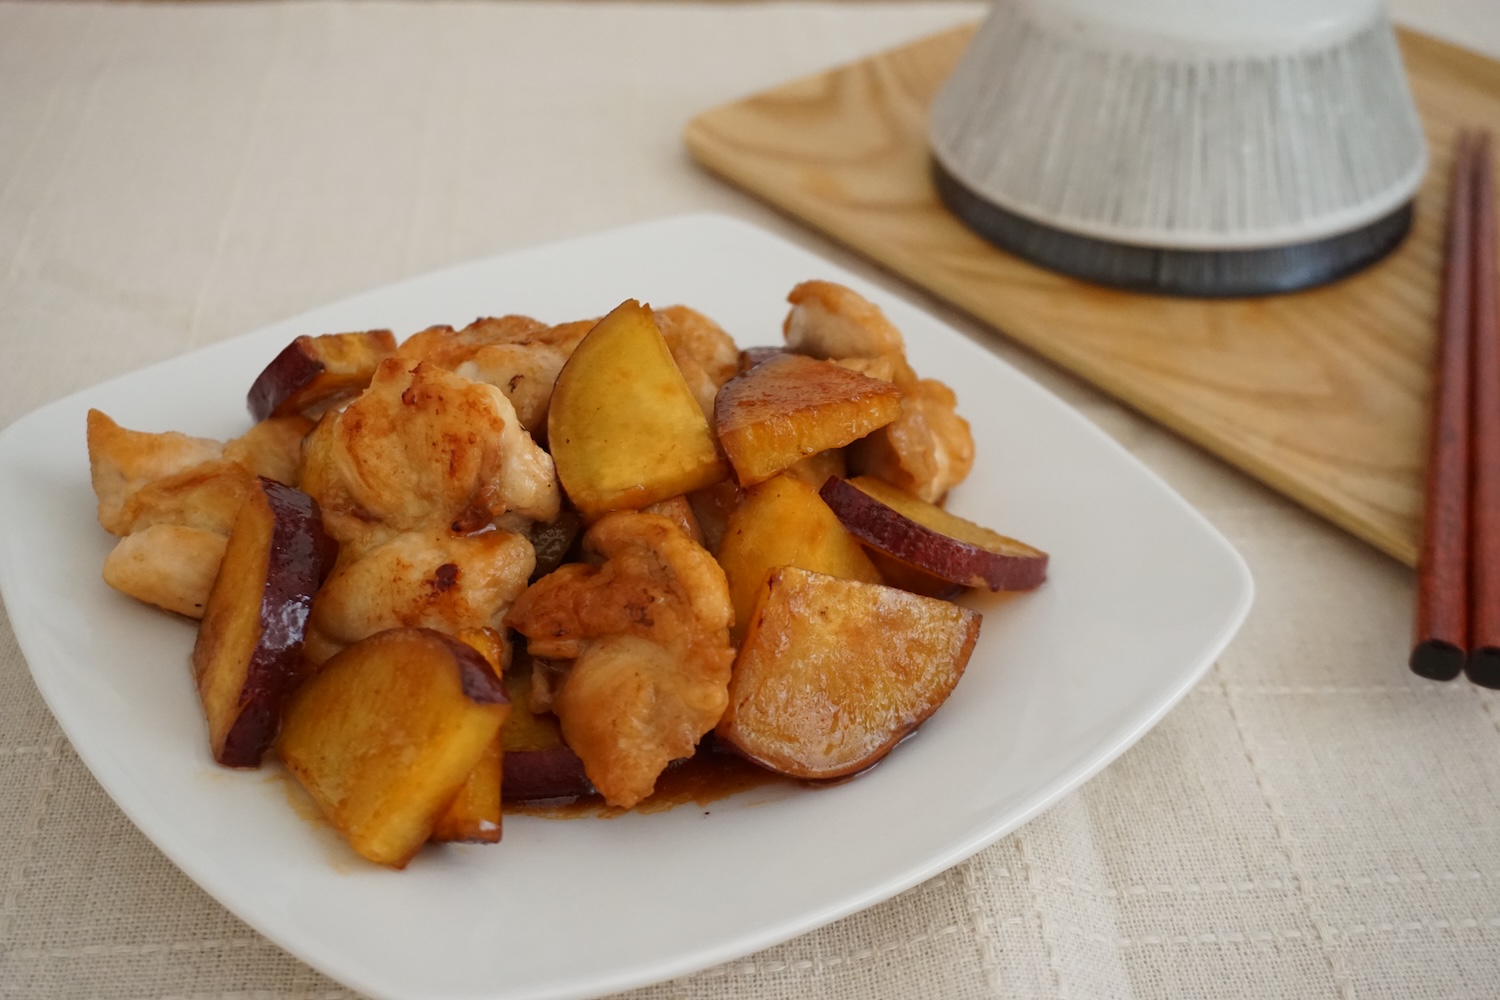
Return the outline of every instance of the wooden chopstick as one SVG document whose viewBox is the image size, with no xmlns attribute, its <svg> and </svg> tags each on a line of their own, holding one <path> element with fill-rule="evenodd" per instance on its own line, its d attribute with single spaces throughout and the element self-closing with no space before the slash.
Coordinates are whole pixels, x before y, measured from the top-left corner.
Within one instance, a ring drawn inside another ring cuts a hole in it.
<svg viewBox="0 0 1500 1000">
<path fill-rule="evenodd" d="M 1471 257 L 1472 439 L 1470 518 L 1470 640 L 1465 672 L 1474 683 L 1500 688 L 1500 328 L 1497 300 L 1495 197 L 1489 134 L 1480 134 L 1473 143 L 1472 172 L 1473 237 Z"/>
<path fill-rule="evenodd" d="M 1408 666 L 1417 675 L 1438 680 L 1452 680 L 1465 666 L 1469 641 L 1468 518 L 1470 453 L 1470 331 L 1471 327 L 1474 157 L 1478 146 L 1467 133 L 1461 133 L 1456 146 L 1449 203 L 1447 257 L 1445 265 L 1425 496 L 1423 544 L 1419 556 L 1414 640 Z"/>
</svg>

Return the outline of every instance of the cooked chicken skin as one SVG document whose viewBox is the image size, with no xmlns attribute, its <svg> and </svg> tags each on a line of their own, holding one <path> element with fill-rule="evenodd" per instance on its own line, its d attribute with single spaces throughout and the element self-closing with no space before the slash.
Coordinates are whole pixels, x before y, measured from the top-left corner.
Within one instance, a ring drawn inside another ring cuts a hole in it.
<svg viewBox="0 0 1500 1000">
<path fill-rule="evenodd" d="M 739 371 L 739 349 L 729 334 L 709 317 L 686 306 L 676 305 L 653 311 L 653 317 L 676 360 L 681 364 L 684 356 L 691 357 L 713 382 L 719 388 Z"/>
<path fill-rule="evenodd" d="M 870 358 L 903 354 L 904 344 L 901 334 L 875 305 L 847 287 L 832 282 L 813 280 L 798 284 L 787 297 L 792 307 L 782 329 L 788 346 L 793 351 L 822 359 Z"/>
<path fill-rule="evenodd" d="M 678 367 L 699 405 L 712 425 L 715 399 L 719 389 L 738 372 L 739 352 L 734 340 L 710 318 L 686 306 L 677 305 L 655 310 L 652 315 Z"/>
<path fill-rule="evenodd" d="M 88 448 L 101 525 L 121 538 L 103 564 L 104 581 L 119 591 L 143 601 L 190 617 L 199 618 L 220 564 L 235 515 L 253 485 L 253 471 L 228 457 L 232 450 L 210 439 L 192 438 L 175 432 L 155 433 L 127 430 L 97 409 L 88 414 Z"/>
<path fill-rule="evenodd" d="M 243 435 L 226 443 L 224 447 L 224 458 L 240 464 L 253 473 L 295 487 L 298 482 L 302 440 L 313 428 L 314 422 L 303 416 L 294 415 L 285 417 L 271 417 L 257 423 Z"/>
<path fill-rule="evenodd" d="M 459 374 L 474 381 L 487 383 L 500 389 L 512 403 L 521 422 L 538 441 L 545 437 L 547 413 L 553 387 L 559 373 L 576 346 L 598 321 L 591 319 L 535 329 L 513 326 L 506 339 L 481 346 L 454 369 Z"/>
<path fill-rule="evenodd" d="M 654 514 L 666 517 L 697 544 L 706 548 L 705 537 L 697 516 L 688 498 L 682 495 L 648 505 L 641 509 L 641 513 Z"/>
<path fill-rule="evenodd" d="M 227 534 L 170 523 L 158 523 L 139 529 L 120 539 L 103 564 L 103 579 L 113 588 L 131 597 L 195 619 L 201 618 L 227 546 Z"/>
<path fill-rule="evenodd" d="M 671 761 L 691 755 L 702 735 L 713 728 L 726 709 L 730 660 L 724 660 L 722 684 L 707 669 L 693 670 L 680 652 L 633 635 L 611 635 L 592 640 L 567 672 L 551 703 L 565 740 L 582 761 L 590 780 L 609 804 L 627 809 L 652 793 L 657 778 Z"/>
<path fill-rule="evenodd" d="M 87 440 L 93 486 L 98 502 L 98 517 L 102 526 L 112 534 L 121 535 L 129 532 L 130 516 L 126 509 L 129 498 L 146 484 L 189 469 L 203 462 L 218 459 L 223 455 L 223 445 L 218 441 L 192 437 L 176 432 L 156 433 L 128 430 L 100 411 L 91 409 L 87 417 Z"/>
<path fill-rule="evenodd" d="M 965 479 L 974 463 L 974 443 L 968 422 L 956 414 L 954 393 L 938 380 L 923 379 L 906 389 L 898 419 L 850 448 L 849 463 L 852 472 L 876 476 L 930 503 L 940 503 L 950 489 Z"/>
<path fill-rule="evenodd" d="M 972 470 L 974 446 L 969 424 L 956 414 L 956 400 L 950 388 L 937 380 L 919 379 L 905 359 L 903 337 L 876 306 L 845 286 L 822 281 L 809 281 L 796 286 L 787 299 L 793 304 L 783 327 L 787 343 L 795 351 L 833 360 L 861 373 L 893 382 L 903 390 L 902 410 L 897 420 L 850 447 L 850 471 L 877 476 L 929 502 L 937 503 Z"/>
<path fill-rule="evenodd" d="M 523 426 L 535 437 L 545 435 L 546 419 L 554 382 L 570 354 L 559 347 L 541 342 L 486 345 L 459 366 L 456 371 L 461 377 L 495 386 L 510 400 Z"/>
<path fill-rule="evenodd" d="M 406 360 L 408 369 L 421 360 L 453 372 L 483 347 L 494 344 L 519 342 L 547 328 L 546 324 L 526 316 L 509 315 L 496 318 L 479 318 L 460 331 L 446 325 L 430 327 L 407 338 L 397 349 L 397 357 Z"/>
<path fill-rule="evenodd" d="M 617 512 L 601 518 L 585 535 L 584 549 L 595 564 L 567 564 L 536 583 L 517 600 L 504 622 L 526 635 L 532 656 L 573 660 L 551 703 L 569 743 L 582 759 L 591 780 L 610 804 L 628 808 L 651 793 L 658 776 L 670 761 L 688 754 L 701 736 L 713 728 L 727 705 L 727 689 L 734 652 L 727 632 L 734 617 L 726 577 L 716 561 L 667 517 L 636 512 Z"/>
<path fill-rule="evenodd" d="M 476 529 L 509 511 L 542 521 L 557 517 L 561 492 L 551 458 L 526 433 L 506 396 L 493 386 L 476 383 L 426 362 L 408 370 L 402 358 L 383 361 L 367 391 L 338 414 L 328 414 L 304 443 L 301 487 L 321 504 L 326 529 L 337 540 L 364 550 L 401 532 L 442 525 L 460 533 Z"/>
<path fill-rule="evenodd" d="M 526 587 L 535 562 L 532 547 L 526 537 L 497 529 L 463 537 L 439 528 L 403 533 L 336 568 L 315 596 L 309 630 L 318 633 L 318 641 L 308 643 L 307 658 L 318 663 L 346 646 L 385 629 L 399 627 L 427 627 L 455 636 L 465 631 L 500 627 L 505 612 Z"/>
</svg>

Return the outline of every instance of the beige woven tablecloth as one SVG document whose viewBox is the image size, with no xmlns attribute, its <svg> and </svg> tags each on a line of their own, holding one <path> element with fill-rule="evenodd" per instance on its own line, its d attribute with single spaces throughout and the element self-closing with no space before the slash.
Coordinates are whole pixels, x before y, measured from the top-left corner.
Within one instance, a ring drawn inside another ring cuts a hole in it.
<svg viewBox="0 0 1500 1000">
<path fill-rule="evenodd" d="M 437 266 L 675 212 L 705 209 L 740 214 L 893 286 L 894 282 L 692 168 L 679 143 L 689 116 L 728 99 L 978 16 L 974 5 L 404 4 L 324 3 L 202 5 L 0 4 L 0 426 L 75 389 L 338 298 Z M 1244 630 L 1205 679 L 1147 738 L 1078 792 L 977 857 L 887 903 L 760 954 L 641 992 L 643 997 L 1472 998 L 1500 996 L 1500 698 L 1470 685 L 1420 683 L 1404 669 L 1413 574 L 1236 473 L 940 307 L 932 307 L 1077 405 L 1171 482 L 1237 544 L 1258 579 L 1258 602 Z M 9 1000 L 304 1000 L 355 996 L 250 931 L 174 869 L 127 821 L 84 769 L 38 697 L 7 621 L 0 628 L 0 996 Z M 1491 0 L 1406 5 L 1418 24 L 1500 53 L 1500 8 Z"/>
</svg>

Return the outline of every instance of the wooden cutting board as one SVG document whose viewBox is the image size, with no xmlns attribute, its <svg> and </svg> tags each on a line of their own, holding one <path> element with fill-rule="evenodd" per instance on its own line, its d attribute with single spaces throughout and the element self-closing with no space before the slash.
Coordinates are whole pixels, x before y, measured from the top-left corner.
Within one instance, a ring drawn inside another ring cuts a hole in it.
<svg viewBox="0 0 1500 1000">
<path fill-rule="evenodd" d="M 709 111 L 690 122 L 684 138 L 694 158 L 711 170 L 968 312 L 1395 557 L 1414 565 L 1419 543 L 1423 469 L 1448 170 L 1453 139 L 1459 126 L 1484 126 L 1500 134 L 1500 63 L 1413 32 L 1400 32 L 1402 50 L 1432 150 L 1431 168 L 1419 195 L 1415 229 L 1396 253 L 1373 268 L 1333 286 L 1292 295 L 1252 300 L 1198 301 L 1136 295 L 1098 288 L 1036 268 L 983 242 L 940 205 L 929 180 L 925 133 L 927 107 L 974 31 L 967 26 Z"/>
</svg>

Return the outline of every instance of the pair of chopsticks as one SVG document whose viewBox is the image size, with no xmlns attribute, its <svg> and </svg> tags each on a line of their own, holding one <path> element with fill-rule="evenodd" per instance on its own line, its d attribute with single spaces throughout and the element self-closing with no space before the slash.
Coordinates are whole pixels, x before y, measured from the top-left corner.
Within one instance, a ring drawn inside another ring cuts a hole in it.
<svg viewBox="0 0 1500 1000">
<path fill-rule="evenodd" d="M 1460 133 L 1454 162 L 1425 508 L 1424 539 L 1418 566 L 1418 596 L 1410 670 L 1423 677 L 1450 681 L 1462 671 L 1476 684 L 1500 688 L 1500 332 L 1497 328 L 1495 198 L 1488 133 Z"/>
</svg>

